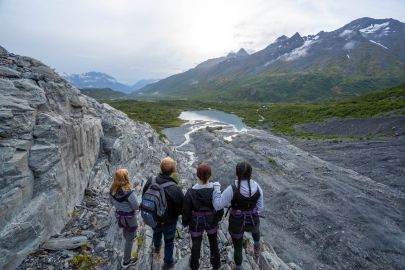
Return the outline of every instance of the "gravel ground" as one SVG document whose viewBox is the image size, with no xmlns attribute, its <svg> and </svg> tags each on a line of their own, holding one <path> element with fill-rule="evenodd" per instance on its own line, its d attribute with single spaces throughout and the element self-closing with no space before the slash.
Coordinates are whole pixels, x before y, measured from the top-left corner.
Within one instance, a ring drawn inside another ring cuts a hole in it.
<svg viewBox="0 0 405 270">
<path fill-rule="evenodd" d="M 405 136 L 405 115 L 398 116 L 393 116 L 373 118 L 336 119 L 332 119 L 319 123 L 310 123 L 295 127 L 296 131 L 309 132 L 319 135 L 355 136 L 385 135 L 390 136 Z"/>
<path fill-rule="evenodd" d="M 405 192 L 405 136 L 392 137 L 366 140 L 354 140 L 350 139 L 336 140 L 310 140 L 290 138 L 290 141 L 297 146 L 323 159 L 343 167 L 351 169 L 368 177 L 378 182 L 389 186 L 402 192 Z"/>
</svg>

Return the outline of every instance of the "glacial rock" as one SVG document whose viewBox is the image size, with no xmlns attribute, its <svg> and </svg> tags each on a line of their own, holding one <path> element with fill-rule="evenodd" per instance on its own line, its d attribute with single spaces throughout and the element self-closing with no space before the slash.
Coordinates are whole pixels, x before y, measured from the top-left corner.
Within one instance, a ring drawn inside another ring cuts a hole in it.
<svg viewBox="0 0 405 270">
<path fill-rule="evenodd" d="M 93 99 L 83 95 L 47 66 L 32 58 L 10 54 L 5 49 L 0 47 L 0 206 L 0 269 L 13 269 L 30 253 L 51 237 L 63 229 L 73 208 L 82 201 L 85 189 L 89 184 L 96 190 L 108 191 L 112 172 L 119 167 L 127 167 L 132 175 L 143 181 L 153 173 L 158 171 L 159 160 L 169 154 L 181 162 L 187 157 L 179 156 L 160 141 L 157 134 L 149 125 L 136 123 L 128 119 L 126 115 L 105 104 L 100 104 Z M 104 220 L 97 225 L 99 230 L 109 226 L 112 222 Z M 179 170 L 184 177 L 189 177 L 188 171 L 182 169 L 180 164 Z"/>
<path fill-rule="evenodd" d="M 75 208 L 75 213 L 61 232 L 59 237 L 76 237 L 85 234 L 96 235 L 89 239 L 80 249 L 47 251 L 43 249 L 37 250 L 26 258 L 17 269 L 21 270 L 30 268 L 37 269 L 46 269 L 51 266 L 62 270 L 64 265 L 68 265 L 73 257 L 84 255 L 103 262 L 96 268 L 101 270 L 118 269 L 123 255 L 123 240 L 121 229 L 119 229 L 116 222 L 112 222 L 111 226 L 98 229 L 93 216 L 97 215 L 99 220 L 115 220 L 113 208 L 109 203 L 108 194 L 96 192 L 87 192 L 82 203 Z M 145 225 L 138 213 L 138 228 L 133 247 L 132 255 L 138 257 L 138 263 L 130 270 L 161 269 L 163 261 L 163 247 L 159 255 L 153 254 L 152 233 L 151 228 Z M 276 270 L 301 270 L 297 265 L 283 263 L 268 244 L 263 243 L 263 251 L 265 255 L 257 260 L 253 259 L 253 239 L 249 234 L 245 234 L 246 241 L 243 266 L 245 270 L 271 269 Z M 177 261 L 175 269 L 188 270 L 191 249 L 189 232 L 178 223 L 178 234 L 175 239 L 175 247 L 174 256 Z M 225 217 L 220 224 L 219 231 L 225 238 L 219 238 L 219 246 L 222 265 L 220 270 L 230 270 L 233 262 L 233 248 L 228 231 L 228 223 Z M 211 269 L 208 238 L 204 235 L 203 240 L 200 263 L 200 269 Z M 137 186 L 134 191 L 140 201 L 142 186 Z M 95 201 L 99 204 L 86 207 L 89 201 Z M 81 227 L 88 227 L 87 231 L 81 231 Z M 274 268 L 265 268 L 270 264 Z"/>
<path fill-rule="evenodd" d="M 56 238 L 46 241 L 42 247 L 45 249 L 50 250 L 57 250 L 74 249 L 79 247 L 85 244 L 87 240 L 88 239 L 84 236 L 77 236 L 79 237 L 63 238 Z"/>
<path fill-rule="evenodd" d="M 249 161 L 253 167 L 253 178 L 259 182 L 265 194 L 264 202 L 265 206 L 261 213 L 264 217 L 261 221 L 261 230 L 264 242 L 270 243 L 277 252 L 277 257 L 272 257 L 275 252 L 271 250 L 262 254 L 263 261 L 261 267 L 275 267 L 279 269 L 296 267 L 284 263 L 292 261 L 304 269 L 401 269 L 405 262 L 404 229 L 400 224 L 405 224 L 405 194 L 398 186 L 379 183 L 378 179 L 365 176 L 375 174 L 365 172 L 361 174 L 357 171 L 321 159 L 292 145 L 284 138 L 276 136 L 264 130 L 252 129 L 237 134 L 225 128 L 214 133 L 201 129 L 191 135 L 190 143 L 179 148 L 179 151 L 194 151 L 195 164 L 208 161 L 212 166 L 214 181 L 220 181 L 223 190 L 235 180 L 234 165 L 243 159 Z M 371 158 L 363 154 L 357 158 L 365 159 L 360 162 L 353 156 L 347 158 L 347 163 L 366 163 L 368 159 L 377 162 L 366 165 L 373 170 L 380 170 L 380 160 L 390 155 L 385 152 L 394 152 L 391 147 L 397 147 L 395 162 L 388 165 L 404 163 L 404 157 L 400 155 L 404 140 L 402 136 L 393 142 L 382 144 L 380 139 L 372 144 L 380 149 L 376 157 Z M 338 146 L 328 148 L 328 156 L 336 156 Z M 386 168 L 396 173 L 398 180 L 403 173 L 402 167 L 394 169 Z M 350 154 L 356 155 L 359 145 L 352 142 Z M 368 149 L 371 142 L 366 141 L 363 147 Z M 232 135 L 232 142 L 224 142 Z"/>
<path fill-rule="evenodd" d="M 0 67 L 0 76 L 5 77 L 14 78 L 18 78 L 21 74 L 19 72 L 7 67 Z"/>
</svg>

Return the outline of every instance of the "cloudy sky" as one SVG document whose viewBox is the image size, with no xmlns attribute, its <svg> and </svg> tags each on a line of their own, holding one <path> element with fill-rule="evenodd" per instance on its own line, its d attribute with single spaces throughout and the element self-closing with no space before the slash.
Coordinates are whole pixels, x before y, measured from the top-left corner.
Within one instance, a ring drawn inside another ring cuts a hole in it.
<svg viewBox="0 0 405 270">
<path fill-rule="evenodd" d="M 140 79 L 151 78 L 160 78 L 186 70 L 207 59 L 220 56 L 243 47 L 250 52 L 262 49 L 283 34 L 289 36 L 299 31 L 302 35 L 315 34 L 322 30 L 331 31 L 359 17 L 392 18 L 405 22 L 405 0 L 227 0 L 0 0 L 0 45 L 12 52 L 37 58 L 60 72 L 79 73 L 90 71 L 98 71 L 105 72 L 124 82 L 132 83 Z"/>
</svg>

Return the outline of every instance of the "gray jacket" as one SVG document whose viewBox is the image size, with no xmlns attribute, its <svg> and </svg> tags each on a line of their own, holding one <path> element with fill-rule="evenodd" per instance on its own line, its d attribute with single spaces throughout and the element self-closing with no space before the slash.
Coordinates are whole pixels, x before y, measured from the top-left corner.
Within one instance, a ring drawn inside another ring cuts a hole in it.
<svg viewBox="0 0 405 270">
<path fill-rule="evenodd" d="M 110 191 L 110 201 L 117 211 L 129 213 L 133 212 L 135 214 L 132 216 L 123 216 L 115 215 L 117 216 L 117 220 L 120 225 L 120 226 L 127 227 L 135 227 L 137 226 L 136 215 L 136 211 L 139 207 L 134 191 L 131 192 L 128 197 L 128 192 L 125 192 L 121 189 L 119 189 L 114 196 L 113 196 Z"/>
</svg>

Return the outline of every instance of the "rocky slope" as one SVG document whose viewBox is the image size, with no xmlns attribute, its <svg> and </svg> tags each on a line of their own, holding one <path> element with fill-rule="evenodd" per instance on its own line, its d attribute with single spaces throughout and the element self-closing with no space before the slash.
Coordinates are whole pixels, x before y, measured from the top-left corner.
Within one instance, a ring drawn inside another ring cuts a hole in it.
<svg viewBox="0 0 405 270">
<path fill-rule="evenodd" d="M 122 113 L 105 104 L 101 105 L 94 100 L 83 95 L 48 67 L 31 58 L 10 54 L 4 49 L 0 47 L 0 156 L 1 162 L 0 179 L 0 269 L 12 269 L 18 265 L 24 257 L 35 249 L 52 235 L 57 234 L 64 226 L 68 219 L 68 213 L 72 211 L 75 205 L 80 204 L 86 187 L 91 184 L 94 189 L 104 190 L 110 181 L 110 175 L 118 166 L 128 167 L 132 176 L 146 175 L 157 171 L 159 160 L 166 155 L 175 156 L 182 165 L 181 158 L 160 142 L 155 132 L 150 126 L 132 122 Z"/>
<path fill-rule="evenodd" d="M 177 150 L 193 153 L 196 162 L 208 161 L 213 167 L 214 178 L 222 183 L 224 188 L 234 180 L 234 165 L 241 160 L 247 160 L 252 164 L 254 171 L 253 177 L 260 183 L 266 195 L 265 202 L 264 219 L 262 223 L 263 240 L 270 244 L 284 261 L 293 261 L 304 269 L 402 269 L 405 264 L 405 195 L 398 185 L 392 185 L 388 182 L 380 179 L 372 179 L 377 173 L 367 173 L 363 175 L 349 168 L 358 169 L 354 164 L 347 167 L 345 162 L 341 162 L 337 165 L 323 160 L 290 144 L 286 139 L 275 136 L 263 130 L 250 129 L 246 132 L 238 133 L 226 127 L 206 130 L 201 123 L 202 128 L 192 127 L 193 132 L 188 134 L 190 141 Z M 403 164 L 404 158 L 399 149 L 396 158 L 398 164 Z M 376 170 L 380 165 L 385 167 L 387 163 L 374 163 L 375 166 L 369 165 L 369 170 Z M 365 164 L 369 158 L 364 153 L 363 158 Z M 401 167 L 396 172 L 403 175 Z M 352 155 L 357 152 L 353 148 Z M 388 146 L 384 151 L 390 151 Z M 397 178 L 397 184 L 402 181 Z M 379 148 L 380 153 L 385 149 Z M 371 148 L 369 153 L 375 151 Z M 329 158 L 334 154 L 329 153 Z"/>
<path fill-rule="evenodd" d="M 88 188 L 85 197 L 81 205 L 77 206 L 73 215 L 62 232 L 48 241 L 39 249 L 30 255 L 19 265 L 18 270 L 31 269 L 77 269 L 79 265 L 83 266 L 87 264 L 87 269 L 95 268 L 104 270 L 119 269 L 122 253 L 123 239 L 120 231 L 115 222 L 115 218 L 107 195 Z M 138 213 L 138 220 L 141 225 L 138 229 L 135 243 L 133 247 L 133 255 L 138 257 L 138 264 L 130 269 L 135 270 L 142 270 L 146 269 L 157 270 L 161 269 L 163 257 L 163 248 L 158 256 L 152 252 L 152 230 L 142 223 Z M 295 263 L 284 263 L 276 254 L 272 247 L 264 242 L 262 255 L 256 260 L 253 259 L 253 240 L 246 234 L 243 266 L 245 270 L 273 269 L 286 270 L 302 270 Z M 175 269 L 187 270 L 191 251 L 189 233 L 178 223 L 178 230 L 175 242 L 174 256 L 177 261 Z M 218 233 L 222 264 L 221 270 L 230 270 L 233 260 L 233 249 L 231 240 L 227 230 L 228 226 L 227 221 L 223 220 Z M 202 248 L 201 269 L 211 269 L 208 238 L 204 237 Z M 136 181 L 136 193 L 139 201 L 143 184 L 146 179 L 139 179 L 140 183 Z"/>
<path fill-rule="evenodd" d="M 48 67 L 34 59 L 12 54 L 0 47 L 0 226 L 0 269 L 76 269 L 79 265 L 89 263 L 91 267 L 102 269 L 117 269 L 122 256 L 122 236 L 114 220 L 113 209 L 109 203 L 107 194 L 111 181 L 111 175 L 118 167 L 125 167 L 136 184 L 138 194 L 147 177 L 156 173 L 161 159 L 170 154 L 178 163 L 178 171 L 183 186 L 188 186 L 194 174 L 189 156 L 161 142 L 157 134 L 149 125 L 133 122 L 123 113 L 82 94 Z M 151 255 L 151 229 L 141 225 L 138 234 L 138 245 L 133 246 L 141 261 L 135 269 L 159 269 L 161 261 Z M 265 251 L 258 262 L 254 262 L 251 256 L 251 246 L 247 245 L 246 269 L 300 269 L 293 264 L 286 264 L 280 260 L 270 246 L 265 245 Z M 177 270 L 187 266 L 189 250 L 188 234 L 184 233 L 178 238 L 176 256 L 179 261 Z M 228 263 L 232 257 L 229 237 L 225 231 L 227 226 L 225 221 L 220 234 L 224 269 L 229 269 Z M 209 269 L 207 254 L 202 260 Z"/>
</svg>

